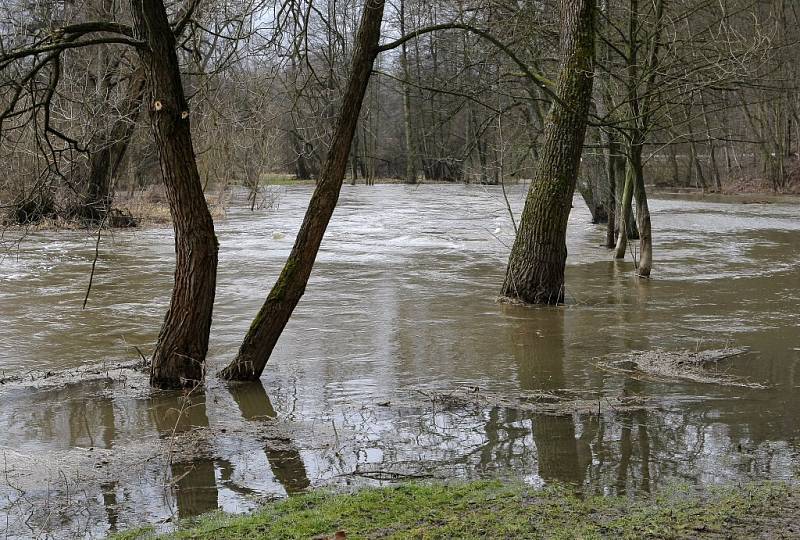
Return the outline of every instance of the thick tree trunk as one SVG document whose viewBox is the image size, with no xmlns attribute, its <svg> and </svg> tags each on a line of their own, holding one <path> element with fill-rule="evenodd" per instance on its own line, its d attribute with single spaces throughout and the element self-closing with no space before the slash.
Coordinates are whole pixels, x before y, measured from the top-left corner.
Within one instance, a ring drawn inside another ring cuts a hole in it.
<svg viewBox="0 0 800 540">
<path fill-rule="evenodd" d="M 140 52 L 149 85 L 148 108 L 159 157 L 175 235 L 176 265 L 171 301 L 152 358 L 150 384 L 160 388 L 193 387 L 203 380 L 215 291 L 218 246 L 212 219 L 207 206 L 196 164 L 189 124 L 190 115 L 184 94 L 175 47 L 175 41 L 162 0 L 132 0 L 131 4 L 136 33 L 148 46 Z"/>
<path fill-rule="evenodd" d="M 551 109 L 537 171 L 528 193 L 517 236 L 513 245 L 501 295 L 529 303 L 554 304 L 562 302 L 564 297 L 564 274 L 567 251 L 566 244 L 566 227 L 576 183 L 592 92 L 592 75 L 594 67 L 594 0 L 561 0 L 562 62 L 557 85 L 558 100 Z"/>
<path fill-rule="evenodd" d="M 368 0 L 364 8 L 353 55 L 351 74 L 347 85 L 332 142 L 321 176 L 310 201 L 304 220 L 286 264 L 244 339 L 236 358 L 219 374 L 224 380 L 255 380 L 259 378 L 286 324 L 304 292 L 326 229 L 337 203 L 348 162 L 348 156 L 376 54 L 385 0 Z"/>
<path fill-rule="evenodd" d="M 111 162 L 111 146 L 105 145 L 95 149 L 89 155 L 88 170 L 84 195 L 76 211 L 80 219 L 89 222 L 102 222 L 110 209 L 111 204 L 110 187 L 112 181 Z"/>
<path fill-rule="evenodd" d="M 350 158 L 351 162 L 351 185 L 356 185 L 358 179 L 359 169 L 359 153 L 360 149 L 359 136 L 359 130 L 356 128 L 354 133 L 354 137 L 352 145 Z"/>
</svg>

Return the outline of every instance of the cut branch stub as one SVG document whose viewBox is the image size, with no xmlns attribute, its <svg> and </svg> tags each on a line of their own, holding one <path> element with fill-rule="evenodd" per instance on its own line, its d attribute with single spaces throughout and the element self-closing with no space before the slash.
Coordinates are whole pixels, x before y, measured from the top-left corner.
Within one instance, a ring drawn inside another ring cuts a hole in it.
<svg viewBox="0 0 800 540">
<path fill-rule="evenodd" d="M 156 100 L 155 102 L 154 100 L 153 106 L 155 111 L 161 111 L 163 107 L 163 105 L 161 101 L 160 100 Z"/>
</svg>

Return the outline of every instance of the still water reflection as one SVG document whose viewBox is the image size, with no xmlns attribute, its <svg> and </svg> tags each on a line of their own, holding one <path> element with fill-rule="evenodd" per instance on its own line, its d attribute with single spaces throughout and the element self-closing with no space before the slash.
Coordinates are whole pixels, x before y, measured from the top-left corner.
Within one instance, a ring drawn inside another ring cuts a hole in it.
<svg viewBox="0 0 800 540">
<path fill-rule="evenodd" d="M 0 440 L 6 475 L 0 486 L 0 512 L 8 516 L 8 532 L 20 535 L 101 536 L 110 530 L 150 523 L 163 524 L 211 510 L 246 511 L 266 500 L 325 484 L 367 484 L 406 478 L 507 475 L 538 485 L 553 481 L 570 482 L 592 492 L 619 493 L 649 491 L 666 482 L 716 483 L 749 478 L 794 479 L 798 474 L 800 322 L 800 207 L 789 204 L 741 205 L 679 200 L 653 200 L 656 267 L 651 281 L 633 279 L 630 262 L 614 263 L 602 247 L 603 229 L 588 223 L 588 212 L 577 201 L 569 226 L 568 307 L 530 309 L 494 303 L 513 233 L 499 191 L 474 186 L 346 187 L 307 291 L 278 346 L 261 384 L 227 388 L 212 380 L 204 391 L 185 396 L 150 392 L 144 379 L 111 371 L 87 381 L 33 390 L 0 384 Z M 0 369 L 5 375 L 102 365 L 134 359 L 152 346 L 168 300 L 173 254 L 169 229 L 117 232 L 105 237 L 88 309 L 80 310 L 94 248 L 93 239 L 77 232 L 33 233 L 17 246 L 7 246 L 0 270 Z M 210 363 L 215 370 L 232 357 L 244 332 L 288 253 L 311 190 L 293 186 L 278 193 L 278 207 L 258 214 L 234 207 L 218 226 L 222 250 Z M 634 350 L 711 348 L 727 345 L 750 347 L 750 352 L 724 365 L 729 372 L 770 386 L 764 390 L 631 378 L 598 367 L 597 357 Z M 647 397 L 653 408 L 549 415 L 509 406 L 485 406 L 445 398 L 459 386 L 507 396 L 538 392 Z M 515 186 L 510 192 L 518 210 L 525 190 Z"/>
</svg>

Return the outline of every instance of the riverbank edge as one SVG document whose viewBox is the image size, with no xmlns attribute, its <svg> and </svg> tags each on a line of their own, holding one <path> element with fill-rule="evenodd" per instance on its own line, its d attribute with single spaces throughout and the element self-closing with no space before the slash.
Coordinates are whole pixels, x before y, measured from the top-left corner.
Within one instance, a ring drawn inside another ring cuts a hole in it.
<svg viewBox="0 0 800 540">
<path fill-rule="evenodd" d="M 25 224 L 13 223 L 6 217 L 0 216 L 0 232 L 5 231 L 24 235 L 33 232 L 68 230 L 83 230 L 95 234 L 99 225 L 105 229 L 124 229 L 131 228 L 148 229 L 168 227 L 171 223 L 170 211 L 164 196 L 153 196 L 152 200 L 148 199 L 148 190 L 133 195 L 123 195 L 118 198 L 112 212 L 112 219 L 107 222 L 98 223 L 60 217 L 49 217 L 33 223 Z M 652 199 L 704 201 L 715 203 L 744 204 L 800 204 L 800 193 L 777 193 L 773 191 L 721 192 L 709 192 L 697 189 L 688 189 L 678 190 L 664 187 L 648 186 Z M 234 204 L 224 196 L 207 194 L 207 200 L 214 222 L 226 219 L 228 208 Z M 427 181 L 409 184 L 399 179 L 383 178 L 374 180 L 374 185 L 405 185 L 411 188 L 423 186 L 448 185 L 465 185 L 457 182 Z M 280 179 L 261 185 L 262 188 L 278 188 L 285 187 L 314 186 L 315 180 Z M 517 180 L 506 185 L 528 184 L 527 180 Z M 472 183 L 468 185 L 482 187 L 492 187 L 487 184 Z M 346 182 L 345 187 L 354 187 Z"/>
<path fill-rule="evenodd" d="M 113 540 L 128 540 L 149 538 L 192 539 L 340 539 L 342 530 L 348 540 L 373 539 L 572 538 L 590 539 L 617 538 L 800 538 L 800 487 L 782 483 L 756 483 L 716 486 L 701 490 L 685 485 L 670 485 L 653 494 L 631 498 L 615 496 L 583 496 L 566 486 L 552 485 L 539 489 L 519 483 L 486 480 L 469 482 L 405 483 L 390 487 L 368 488 L 342 493 L 321 489 L 268 504 L 252 514 L 228 515 L 218 512 L 182 522 L 174 533 L 156 536 L 149 527 L 112 535 Z"/>
</svg>

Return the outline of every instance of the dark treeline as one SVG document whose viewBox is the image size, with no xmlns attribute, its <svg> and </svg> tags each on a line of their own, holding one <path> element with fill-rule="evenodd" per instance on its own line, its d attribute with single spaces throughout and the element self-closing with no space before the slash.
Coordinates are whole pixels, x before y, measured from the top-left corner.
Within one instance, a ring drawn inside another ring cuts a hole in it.
<svg viewBox="0 0 800 540">
<path fill-rule="evenodd" d="M 370 184 L 382 176 L 410 182 L 435 181 L 499 184 L 520 179 L 531 181 L 501 294 L 512 301 L 552 304 L 563 302 L 567 220 L 577 187 L 598 222 L 607 222 L 607 245 L 619 259 L 625 257 L 628 239 L 638 239 L 637 275 L 650 276 L 653 260 L 648 191 L 653 184 L 716 191 L 752 184 L 780 191 L 793 187 L 799 127 L 793 56 L 797 48 L 797 8 L 784 0 L 629 0 L 622 2 L 583 0 L 461 2 L 297 0 L 279 3 L 255 0 L 186 0 L 171 5 L 159 0 L 88 0 L 84 2 L 4 0 L 0 6 L 0 158 L 7 172 L 0 182 L 0 201 L 6 222 L 27 224 L 46 218 L 75 219 L 95 226 L 130 221 L 114 204 L 123 194 L 162 184 L 174 228 L 177 260 L 171 303 L 152 357 L 151 384 L 161 387 L 193 386 L 204 377 L 217 269 L 217 242 L 207 202 L 212 190 L 235 184 L 247 187 L 252 209 L 271 174 L 317 181 L 308 210 L 288 260 L 223 377 L 234 380 L 257 380 L 304 290 L 345 178 Z"/>
</svg>

